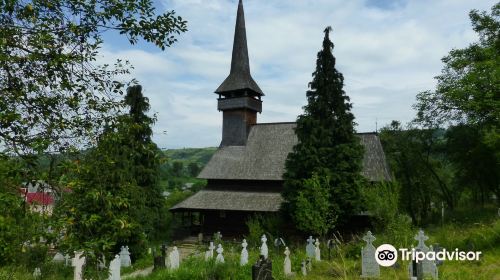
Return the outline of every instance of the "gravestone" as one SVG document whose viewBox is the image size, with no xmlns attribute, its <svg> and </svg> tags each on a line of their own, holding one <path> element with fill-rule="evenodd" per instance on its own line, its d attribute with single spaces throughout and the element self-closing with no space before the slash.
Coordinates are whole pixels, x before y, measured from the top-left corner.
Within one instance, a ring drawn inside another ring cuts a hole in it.
<svg viewBox="0 0 500 280">
<path fill-rule="evenodd" d="M 361 278 L 380 277 L 380 268 L 375 258 L 375 253 L 376 249 L 372 244 L 376 239 L 369 230 L 366 235 L 362 238 L 366 243 L 365 247 L 362 247 L 361 253 L 362 259 L 362 271 Z"/>
<path fill-rule="evenodd" d="M 243 266 L 247 264 L 248 262 L 248 253 L 247 249 L 248 243 L 247 245 L 246 239 L 243 239 L 243 241 L 241 245 L 242 247 L 242 249 L 240 257 L 240 265 Z"/>
<path fill-rule="evenodd" d="M 65 257 L 59 252 L 57 252 L 54 257 L 53 256 L 52 262 L 57 263 L 63 263 L 65 261 Z"/>
<path fill-rule="evenodd" d="M 285 254 L 284 265 L 284 272 L 285 276 L 290 276 L 292 275 L 291 266 L 291 261 L 289 257 L 290 253 L 289 249 L 287 246 L 284 253 Z"/>
<path fill-rule="evenodd" d="M 311 235 L 307 240 L 308 244 L 306 246 L 306 254 L 308 258 L 314 258 L 315 256 L 315 247 L 313 243 L 316 240 L 314 240 Z"/>
<path fill-rule="evenodd" d="M 83 256 L 83 252 L 75 252 L 75 256 L 72 260 L 72 265 L 74 268 L 74 280 L 82 280 L 82 277 L 83 267 L 85 263 L 85 256 Z"/>
<path fill-rule="evenodd" d="M 221 244 L 218 244 L 217 251 L 216 249 L 217 255 L 215 262 L 218 263 L 225 263 L 224 258 L 222 254 L 224 250 L 223 249 Z"/>
<path fill-rule="evenodd" d="M 168 268 L 174 270 L 178 269 L 180 265 L 180 257 L 178 249 L 175 245 L 169 255 L 168 261 L 169 260 Z"/>
<path fill-rule="evenodd" d="M 219 231 L 215 233 L 214 234 L 214 241 L 218 243 L 220 243 L 222 240 L 222 235 L 220 231 Z"/>
<path fill-rule="evenodd" d="M 306 276 L 307 275 L 307 271 L 306 262 L 305 260 L 301 262 L 301 271 L 303 276 Z"/>
<path fill-rule="evenodd" d="M 331 253 L 332 249 L 334 249 L 336 247 L 335 240 L 331 239 L 330 238 L 327 242 L 328 254 L 328 259 L 331 260 Z"/>
<path fill-rule="evenodd" d="M 261 238 L 262 246 L 261 244 L 260 251 L 260 255 L 264 256 L 265 259 L 269 258 L 268 257 L 268 247 L 266 241 L 267 243 L 267 238 L 264 233 L 264 235 Z"/>
<path fill-rule="evenodd" d="M 111 280 L 121 280 L 121 260 L 119 255 L 117 254 L 114 259 L 110 262 L 109 269 L 109 275 L 110 275 L 108 279 Z"/>
<path fill-rule="evenodd" d="M 283 239 L 281 238 L 276 238 L 274 241 L 275 250 L 278 254 L 280 251 L 280 247 L 282 246 L 286 246 L 286 245 Z"/>
<path fill-rule="evenodd" d="M 420 280 L 430 276 L 433 279 L 438 279 L 438 272 L 437 267 L 435 262 L 430 260 L 425 259 L 417 263 L 410 263 L 409 272 L 411 277 L 415 277 Z M 415 249 L 416 252 L 422 252 L 425 254 L 431 250 L 430 248 L 426 246 L 425 241 L 429 239 L 424 233 L 423 230 L 419 230 L 418 234 L 413 238 L 419 243 Z"/>
<path fill-rule="evenodd" d="M 36 280 L 37 279 L 41 278 L 41 269 L 37 267 L 37 268 L 34 269 L 33 276 Z"/>
<path fill-rule="evenodd" d="M 316 239 L 315 246 L 315 260 L 317 261 L 321 261 L 320 246 L 319 248 L 320 243 L 318 239 Z"/>
<path fill-rule="evenodd" d="M 443 250 L 443 248 L 437 243 L 435 244 L 433 245 L 435 246 L 431 246 L 432 250 L 437 254 L 439 252 Z M 437 266 L 438 266 L 442 265 L 444 261 L 442 260 L 438 260 L 437 257 L 435 261 L 436 265 Z"/>
<path fill-rule="evenodd" d="M 67 254 L 64 256 L 65 262 L 65 266 L 70 266 L 71 264 L 71 258 L 69 254 Z"/>
<path fill-rule="evenodd" d="M 312 261 L 309 257 L 306 261 L 308 271 L 312 271 Z"/>
<path fill-rule="evenodd" d="M 259 259 L 252 267 L 252 280 L 271 280 L 273 279 L 272 274 L 272 264 L 271 260 L 268 259 L 262 255 L 261 255 Z"/>
<path fill-rule="evenodd" d="M 121 266 L 124 267 L 130 267 L 131 265 L 131 260 L 130 256 L 129 247 L 127 246 L 122 246 L 121 249 L 120 253 L 119 253 L 121 261 Z"/>
<path fill-rule="evenodd" d="M 209 250 L 205 252 L 205 260 L 208 260 L 213 258 L 214 252 L 213 254 L 215 247 L 213 242 L 210 242 L 208 249 Z"/>
</svg>

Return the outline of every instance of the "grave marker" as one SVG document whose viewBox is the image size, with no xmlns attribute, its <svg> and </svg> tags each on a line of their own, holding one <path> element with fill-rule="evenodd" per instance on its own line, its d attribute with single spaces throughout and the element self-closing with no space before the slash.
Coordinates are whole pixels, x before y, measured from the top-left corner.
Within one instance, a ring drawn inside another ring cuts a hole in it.
<svg viewBox="0 0 500 280">
<path fill-rule="evenodd" d="M 213 252 L 215 248 L 213 241 L 212 243 L 211 241 L 208 248 L 209 250 L 205 252 L 205 260 L 207 260 L 212 259 L 214 254 Z"/>
<path fill-rule="evenodd" d="M 215 262 L 218 263 L 223 263 L 225 262 L 224 258 L 222 254 L 224 250 L 223 249 L 221 244 L 218 244 L 218 247 L 216 251 L 217 252 L 217 256 Z"/>
<path fill-rule="evenodd" d="M 271 260 L 267 259 L 262 254 L 259 259 L 252 267 L 252 280 L 273 280 L 272 273 L 272 264 Z"/>
<path fill-rule="evenodd" d="M 127 246 L 122 246 L 121 249 L 120 254 L 119 252 L 121 262 L 121 266 L 124 267 L 130 267 L 131 265 L 131 260 L 130 256 L 129 247 Z"/>
<path fill-rule="evenodd" d="M 248 245 L 245 238 L 243 241 L 241 245 L 242 247 L 242 249 L 240 257 L 240 265 L 243 266 L 247 264 L 248 262 L 248 253 L 247 249 L 246 249 Z"/>
<path fill-rule="evenodd" d="M 83 256 L 83 252 L 75 252 L 75 256 L 72 260 L 72 265 L 74 268 L 74 280 L 82 280 L 82 277 L 83 267 L 85 263 L 85 256 Z"/>
<path fill-rule="evenodd" d="M 260 251 L 260 255 L 264 256 L 265 259 L 269 258 L 268 257 L 268 247 L 266 241 L 267 243 L 267 238 L 265 234 L 261 237 L 262 246 L 261 244 Z"/>
<path fill-rule="evenodd" d="M 316 240 L 314 240 L 311 235 L 307 240 L 308 244 L 306 246 L 306 254 L 308 258 L 314 258 L 315 256 L 315 247 L 313 243 Z"/>
<path fill-rule="evenodd" d="M 52 262 L 59 263 L 63 263 L 65 261 L 65 257 L 59 252 L 57 252 L 54 257 L 53 256 Z"/>
<path fill-rule="evenodd" d="M 41 277 L 41 269 L 37 267 L 37 268 L 34 269 L 33 276 L 36 280 L 37 279 Z"/>
<path fill-rule="evenodd" d="M 321 261 L 320 246 L 319 248 L 320 243 L 318 239 L 316 239 L 315 246 L 315 260 L 317 261 Z"/>
<path fill-rule="evenodd" d="M 369 230 L 366 235 L 362 238 L 366 243 L 365 247 L 363 247 L 361 251 L 362 261 L 362 271 L 361 278 L 377 277 L 381 276 L 380 275 L 380 268 L 375 258 L 375 253 L 376 249 L 372 244 L 376 239 Z"/>
<path fill-rule="evenodd" d="M 285 254 L 284 265 L 284 272 L 285 276 L 290 276 L 292 275 L 291 266 L 291 261 L 289 257 L 290 253 L 289 249 L 287 246 L 284 253 Z"/>
<path fill-rule="evenodd" d="M 117 254 L 114 259 L 110 262 L 109 269 L 109 275 L 110 275 L 108 279 L 111 280 L 121 280 L 121 260 L 119 255 Z"/>
<path fill-rule="evenodd" d="M 301 266 L 301 271 L 303 276 L 306 276 L 307 274 L 306 261 L 304 261 L 306 260 L 302 261 Z"/>
<path fill-rule="evenodd" d="M 180 257 L 179 252 L 176 246 L 175 245 L 169 255 L 168 261 L 169 260 L 168 268 L 174 270 L 178 269 L 180 265 Z"/>
</svg>

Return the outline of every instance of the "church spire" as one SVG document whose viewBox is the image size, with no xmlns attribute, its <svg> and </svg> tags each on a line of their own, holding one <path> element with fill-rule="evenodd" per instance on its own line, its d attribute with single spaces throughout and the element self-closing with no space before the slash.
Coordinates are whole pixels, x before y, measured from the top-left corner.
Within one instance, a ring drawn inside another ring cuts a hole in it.
<svg viewBox="0 0 500 280">
<path fill-rule="evenodd" d="M 215 92 L 221 95 L 225 95 L 238 92 L 242 93 L 246 92 L 247 95 L 252 96 L 263 96 L 264 94 L 252 77 L 250 73 L 250 68 L 247 44 L 245 22 L 242 0 L 239 0 L 236 22 L 232 55 L 231 68 L 229 76 L 224 81 L 217 89 Z"/>
</svg>

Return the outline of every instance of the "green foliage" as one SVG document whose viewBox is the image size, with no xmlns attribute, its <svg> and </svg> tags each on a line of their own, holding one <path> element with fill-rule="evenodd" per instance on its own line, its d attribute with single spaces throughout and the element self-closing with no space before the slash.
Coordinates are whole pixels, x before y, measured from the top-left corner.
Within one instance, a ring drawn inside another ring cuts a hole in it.
<svg viewBox="0 0 500 280">
<path fill-rule="evenodd" d="M 142 39 L 164 49 L 177 41 L 174 36 L 186 30 L 186 22 L 172 11 L 159 15 L 152 0 L 137 1 L 129 0 L 119 2 L 100 0 L 91 2 L 78 0 L 50 1 L 3 1 L 0 5 L 0 23 L 2 27 L 0 32 L 0 89 L 3 97 L 0 101 L 0 142 L 17 153 L 30 152 L 42 152 L 48 149 L 65 149 L 69 144 L 78 145 L 72 141 L 77 136 L 81 141 L 83 136 L 87 136 L 86 140 L 100 130 L 104 124 L 114 119 L 114 113 L 120 106 L 112 96 L 122 92 L 125 85 L 117 76 L 128 73 L 129 67 L 128 62 L 117 61 L 113 67 L 106 65 L 96 65 L 96 59 L 103 42 L 103 33 L 110 30 L 126 35 L 132 45 Z"/>
<path fill-rule="evenodd" d="M 149 105 L 147 99 L 142 96 L 140 85 L 128 89 L 125 101 L 130 107 L 130 113 L 119 117 L 120 122 L 114 127 L 109 127 L 100 137 L 97 146 L 86 153 L 81 161 L 66 162 L 71 175 L 67 179 L 72 191 L 63 198 L 58 210 L 58 216 L 66 233 L 62 246 L 72 250 L 84 250 L 91 268 L 102 254 L 108 259 L 118 252 L 120 246 L 126 245 L 130 247 L 133 257 L 138 257 L 145 252 L 146 238 L 154 239 L 160 231 L 165 230 L 164 201 L 157 180 L 161 159 L 159 150 L 151 140 L 153 119 L 146 115 Z"/>
<path fill-rule="evenodd" d="M 376 184 L 364 187 L 362 191 L 364 205 L 366 209 L 375 219 L 377 230 L 384 230 L 390 222 L 396 218 L 399 212 L 399 185 L 394 182 L 382 182 Z"/>
<path fill-rule="evenodd" d="M 393 121 L 390 126 L 381 129 L 380 138 L 392 170 L 400 187 L 400 193 L 401 209 L 410 215 L 414 223 L 420 225 L 428 221 L 431 215 L 431 204 L 439 205 L 444 201 L 450 209 L 454 208 L 462 191 L 459 186 L 452 184 L 453 174 L 453 167 L 446 157 L 446 142 L 444 130 L 436 129 L 418 129 L 410 126 L 405 131 L 398 121 Z"/>
<path fill-rule="evenodd" d="M 260 238 L 261 240 L 261 236 L 265 233 L 265 231 L 258 216 L 253 216 L 255 217 L 252 217 L 246 221 L 246 224 L 248 228 L 248 233 L 245 237 L 248 243 L 252 246 L 256 246 L 261 243 Z"/>
<path fill-rule="evenodd" d="M 296 199 L 296 207 L 295 211 L 291 213 L 294 220 L 297 224 L 297 228 L 305 232 L 309 232 L 314 235 L 325 236 L 329 230 L 334 227 L 337 217 L 338 209 L 332 209 L 333 205 L 331 203 L 332 198 L 329 190 L 331 187 L 329 178 L 313 174 L 312 178 L 304 180 L 302 189 L 298 191 Z"/>
<path fill-rule="evenodd" d="M 180 177 L 184 175 L 184 166 L 183 162 L 179 161 L 174 161 L 172 165 L 172 174 L 177 177 Z"/>
<path fill-rule="evenodd" d="M 329 178 L 330 183 L 327 187 L 331 198 L 329 210 L 336 211 L 329 214 L 329 218 L 337 217 L 336 225 L 345 223 L 351 215 L 357 213 L 360 208 L 359 193 L 360 188 L 364 183 L 364 178 L 360 175 L 363 149 L 354 133 L 354 116 L 350 111 L 352 106 L 343 88 L 343 76 L 335 68 L 335 59 L 332 54 L 333 44 L 329 38 L 330 28 L 326 28 L 322 51 L 318 52 L 316 70 L 313 74 L 313 80 L 309 85 L 310 89 L 307 93 L 308 104 L 304 108 L 304 113 L 298 117 L 296 132 L 299 142 L 290 153 L 286 162 L 285 184 L 284 197 L 286 201 L 285 206 L 286 211 L 291 214 L 292 218 L 308 216 L 297 214 L 301 209 L 297 206 L 300 191 L 304 189 L 303 180 L 311 178 L 314 172 Z M 334 224 L 330 223 L 324 226 L 331 230 Z M 303 195 L 300 203 L 304 203 Z M 311 228 L 302 230 L 314 230 Z"/>
<path fill-rule="evenodd" d="M 420 93 L 417 97 L 417 103 L 415 107 L 418 111 L 417 120 L 422 123 L 439 123 L 453 121 L 490 126 L 498 126 L 498 120 L 500 116 L 500 100 L 498 94 L 500 82 L 500 2 L 492 7 L 491 14 L 474 10 L 469 13 L 473 29 L 478 35 L 480 40 L 463 49 L 455 49 L 442 59 L 444 66 L 441 75 L 437 76 L 437 86 L 435 91 L 428 91 Z"/>
<path fill-rule="evenodd" d="M 196 177 L 199 173 L 201 170 L 201 169 L 197 163 L 193 162 L 190 162 L 188 166 L 188 172 L 191 177 Z"/>
<path fill-rule="evenodd" d="M 496 3 L 492 8 L 490 13 L 474 10 L 469 13 L 473 29 L 478 34 L 479 40 L 462 49 L 451 50 L 447 56 L 442 59 L 444 65 L 441 75 L 437 76 L 437 85 L 435 90 L 422 92 L 417 95 L 417 102 L 414 106 L 418 113 L 415 122 L 426 128 L 433 129 L 437 127 L 450 125 L 457 126 L 450 131 L 451 158 L 457 169 L 457 178 L 461 184 L 470 186 L 475 200 L 484 203 L 490 192 L 500 195 L 500 128 L 499 124 L 500 114 L 500 52 L 500 3 Z"/>
<path fill-rule="evenodd" d="M 27 249 L 23 243 L 28 242 L 36 243 L 41 236 L 45 236 L 45 225 L 46 217 L 29 211 L 29 207 L 20 195 L 18 188 L 20 186 L 22 175 L 26 175 L 27 171 L 24 161 L 17 159 L 8 158 L 0 154 L 0 266 L 17 262 L 19 263 L 28 264 L 32 258 L 23 256 L 22 251 Z"/>
</svg>

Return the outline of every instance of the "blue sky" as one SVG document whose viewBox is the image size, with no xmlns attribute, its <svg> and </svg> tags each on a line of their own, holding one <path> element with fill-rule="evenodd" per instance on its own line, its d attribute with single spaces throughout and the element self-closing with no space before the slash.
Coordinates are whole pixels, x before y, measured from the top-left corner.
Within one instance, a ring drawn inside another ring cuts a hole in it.
<svg viewBox="0 0 500 280">
<path fill-rule="evenodd" d="M 452 49 L 464 47 L 477 39 L 471 28 L 468 14 L 471 9 L 490 10 L 495 0 L 353 0 L 349 1 L 339 0 L 244 0 L 248 45 L 252 75 L 266 95 L 263 99 L 263 112 L 258 117 L 258 122 L 294 121 L 306 102 L 305 93 L 315 67 L 316 54 L 320 50 L 325 26 L 333 26 L 331 38 L 335 45 L 333 52 L 337 60 L 337 69 L 344 74 L 346 92 L 351 98 L 359 132 L 374 131 L 376 121 L 379 128 L 392 120 L 409 121 L 415 114 L 411 107 L 418 92 L 434 88 L 434 77 L 440 73 L 442 66 L 440 59 Z M 237 0 L 161 0 L 156 3 L 160 11 L 174 10 L 187 21 L 189 31 L 178 37 L 179 41 L 164 52 L 146 43 L 131 46 L 126 39 L 114 34 L 106 35 L 99 62 L 111 63 L 118 58 L 129 60 L 135 66 L 130 77 L 135 77 L 143 86 L 143 92 L 150 100 L 153 113 L 157 113 L 158 121 L 154 128 L 154 139 L 161 148 L 172 148 L 218 146 L 221 138 L 222 114 L 216 110 L 216 96 L 213 92 L 229 73 Z"/>
</svg>

